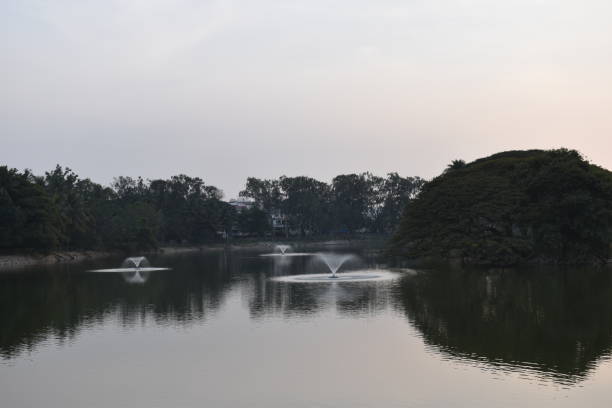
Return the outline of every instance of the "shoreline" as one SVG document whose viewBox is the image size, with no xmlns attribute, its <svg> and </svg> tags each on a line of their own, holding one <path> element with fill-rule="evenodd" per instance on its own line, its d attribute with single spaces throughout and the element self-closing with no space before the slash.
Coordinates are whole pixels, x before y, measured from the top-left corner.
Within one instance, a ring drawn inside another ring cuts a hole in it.
<svg viewBox="0 0 612 408">
<path fill-rule="evenodd" d="M 18 254 L 0 255 L 0 272 L 34 266 L 78 263 L 90 260 L 129 255 L 122 251 L 99 251 L 90 250 L 86 251 L 55 251 L 48 254 Z M 261 241 L 222 243 L 193 246 L 162 246 L 156 250 L 139 252 L 139 255 L 171 255 L 184 253 L 218 251 L 226 249 L 233 250 L 264 250 L 271 249 L 280 242 L 263 240 Z M 312 241 L 294 241 L 287 243 L 297 248 L 337 247 L 349 247 L 378 241 L 378 239 L 324 239 Z"/>
<path fill-rule="evenodd" d="M 77 263 L 87 260 L 110 257 L 118 253 L 110 251 L 55 251 L 48 254 L 26 254 L 0 255 L 0 271 L 40 265 L 50 265 L 64 263 Z"/>
<path fill-rule="evenodd" d="M 25 267 L 62 264 L 78 263 L 90 260 L 108 258 L 125 255 L 123 251 L 101 251 L 89 250 L 87 251 L 55 251 L 48 254 L 22 254 L 0 255 L 0 271 L 19 269 Z M 158 254 L 174 254 L 201 251 L 216 248 L 212 247 L 161 247 L 155 251 L 146 251 L 142 252 L 143 255 Z"/>
</svg>

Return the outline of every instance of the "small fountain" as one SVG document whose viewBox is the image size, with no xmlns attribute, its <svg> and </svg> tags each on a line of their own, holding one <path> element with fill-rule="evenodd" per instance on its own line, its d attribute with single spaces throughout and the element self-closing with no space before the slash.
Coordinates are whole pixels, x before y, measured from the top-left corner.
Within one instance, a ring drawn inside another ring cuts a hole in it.
<svg viewBox="0 0 612 408">
<path fill-rule="evenodd" d="M 385 270 L 372 269 L 353 271 L 349 273 L 338 273 L 344 264 L 351 261 L 357 261 L 360 259 L 356 255 L 350 254 L 322 253 L 315 253 L 316 258 L 325 264 L 331 274 L 310 274 L 292 275 L 273 277 L 272 279 L 276 281 L 292 283 L 311 283 L 334 282 L 354 282 L 378 280 L 385 280 L 396 279 L 399 275 L 393 272 Z"/>
<path fill-rule="evenodd" d="M 142 284 L 146 282 L 149 276 L 150 272 L 168 270 L 171 268 L 157 267 L 151 267 L 149 261 L 144 257 L 129 257 L 123 261 L 120 268 L 90 270 L 87 272 L 104 273 L 120 273 L 128 283 Z"/>
<path fill-rule="evenodd" d="M 122 268 L 134 268 L 139 269 L 142 267 L 148 267 L 151 265 L 146 257 L 128 257 L 122 262 L 121 267 Z"/>
<path fill-rule="evenodd" d="M 287 251 L 287 250 L 291 249 L 291 246 L 289 245 L 284 245 L 280 244 L 275 246 L 275 250 L 281 251 L 279 252 L 283 255 L 285 255 Z"/>
<path fill-rule="evenodd" d="M 267 257 L 289 257 L 308 256 L 313 254 L 311 253 L 302 253 L 292 252 L 293 249 L 291 245 L 282 244 L 278 244 L 274 246 L 274 252 L 270 253 L 261 254 L 258 256 Z"/>
</svg>

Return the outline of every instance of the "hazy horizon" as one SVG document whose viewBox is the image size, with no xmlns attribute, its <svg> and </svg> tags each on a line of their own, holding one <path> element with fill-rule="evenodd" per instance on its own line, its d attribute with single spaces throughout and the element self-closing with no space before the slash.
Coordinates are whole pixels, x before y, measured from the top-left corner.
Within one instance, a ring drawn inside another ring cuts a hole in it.
<svg viewBox="0 0 612 408">
<path fill-rule="evenodd" d="M 612 3 L 596 0 L 582 2 L 518 0 L 510 3 L 479 0 L 379 1 L 274 1 L 67 1 L 10 0 L 0 3 L 0 140 L 2 148 L 1 164 L 42 173 L 60 164 L 105 185 L 118 175 L 164 178 L 181 173 L 199 177 L 223 190 L 227 199 L 237 196 L 247 177 L 274 178 L 284 175 L 307 175 L 327 182 L 337 174 L 368 171 L 380 175 L 395 171 L 404 176 L 435 177 L 452 159 L 472 160 L 505 150 L 565 147 L 578 150 L 594 163 L 612 169 L 611 107 L 612 97 L 612 25 Z"/>
</svg>

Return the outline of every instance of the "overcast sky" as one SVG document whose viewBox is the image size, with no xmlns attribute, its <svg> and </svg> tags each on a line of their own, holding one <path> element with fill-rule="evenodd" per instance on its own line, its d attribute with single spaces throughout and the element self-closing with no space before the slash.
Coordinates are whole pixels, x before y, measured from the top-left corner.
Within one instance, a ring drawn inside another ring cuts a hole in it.
<svg viewBox="0 0 612 408">
<path fill-rule="evenodd" d="M 565 147 L 578 149 L 595 163 L 612 169 L 612 3 L 608 0 L 403 0 L 247 0 L 195 1 L 167 0 L 0 0 L 0 163 L 41 173 L 58 163 L 71 167 L 79 174 L 105 184 L 118 174 L 156 178 L 182 173 L 200 177 L 224 190 L 227 198 L 235 196 L 248 176 L 308 175 L 326 181 L 341 173 L 368 171 L 381 175 L 391 171 L 428 178 L 437 174 L 453 159 L 471 160 L 503 150 Z"/>
</svg>

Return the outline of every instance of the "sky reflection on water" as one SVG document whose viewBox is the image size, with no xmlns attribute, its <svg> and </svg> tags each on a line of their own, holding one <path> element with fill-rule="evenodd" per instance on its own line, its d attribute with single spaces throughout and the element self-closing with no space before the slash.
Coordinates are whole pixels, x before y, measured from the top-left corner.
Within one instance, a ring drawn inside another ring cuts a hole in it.
<svg viewBox="0 0 612 408">
<path fill-rule="evenodd" d="M 322 273 L 322 266 L 308 257 L 266 258 L 253 253 L 222 252 L 153 258 L 153 265 L 172 267 L 170 271 L 152 272 L 144 284 L 130 285 L 120 275 L 84 273 L 91 265 L 48 267 L 0 275 L 0 400 L 3 406 L 19 407 L 43 405 L 48 407 L 113 406 L 343 406 L 608 406 L 612 401 L 609 384 L 612 379 L 610 356 L 612 341 L 612 274 L 610 270 L 555 271 L 417 271 L 389 281 L 293 284 L 269 279 L 283 274 Z M 368 252 L 345 270 L 380 269 L 385 261 Z M 112 259 L 95 267 L 116 267 Z"/>
</svg>

